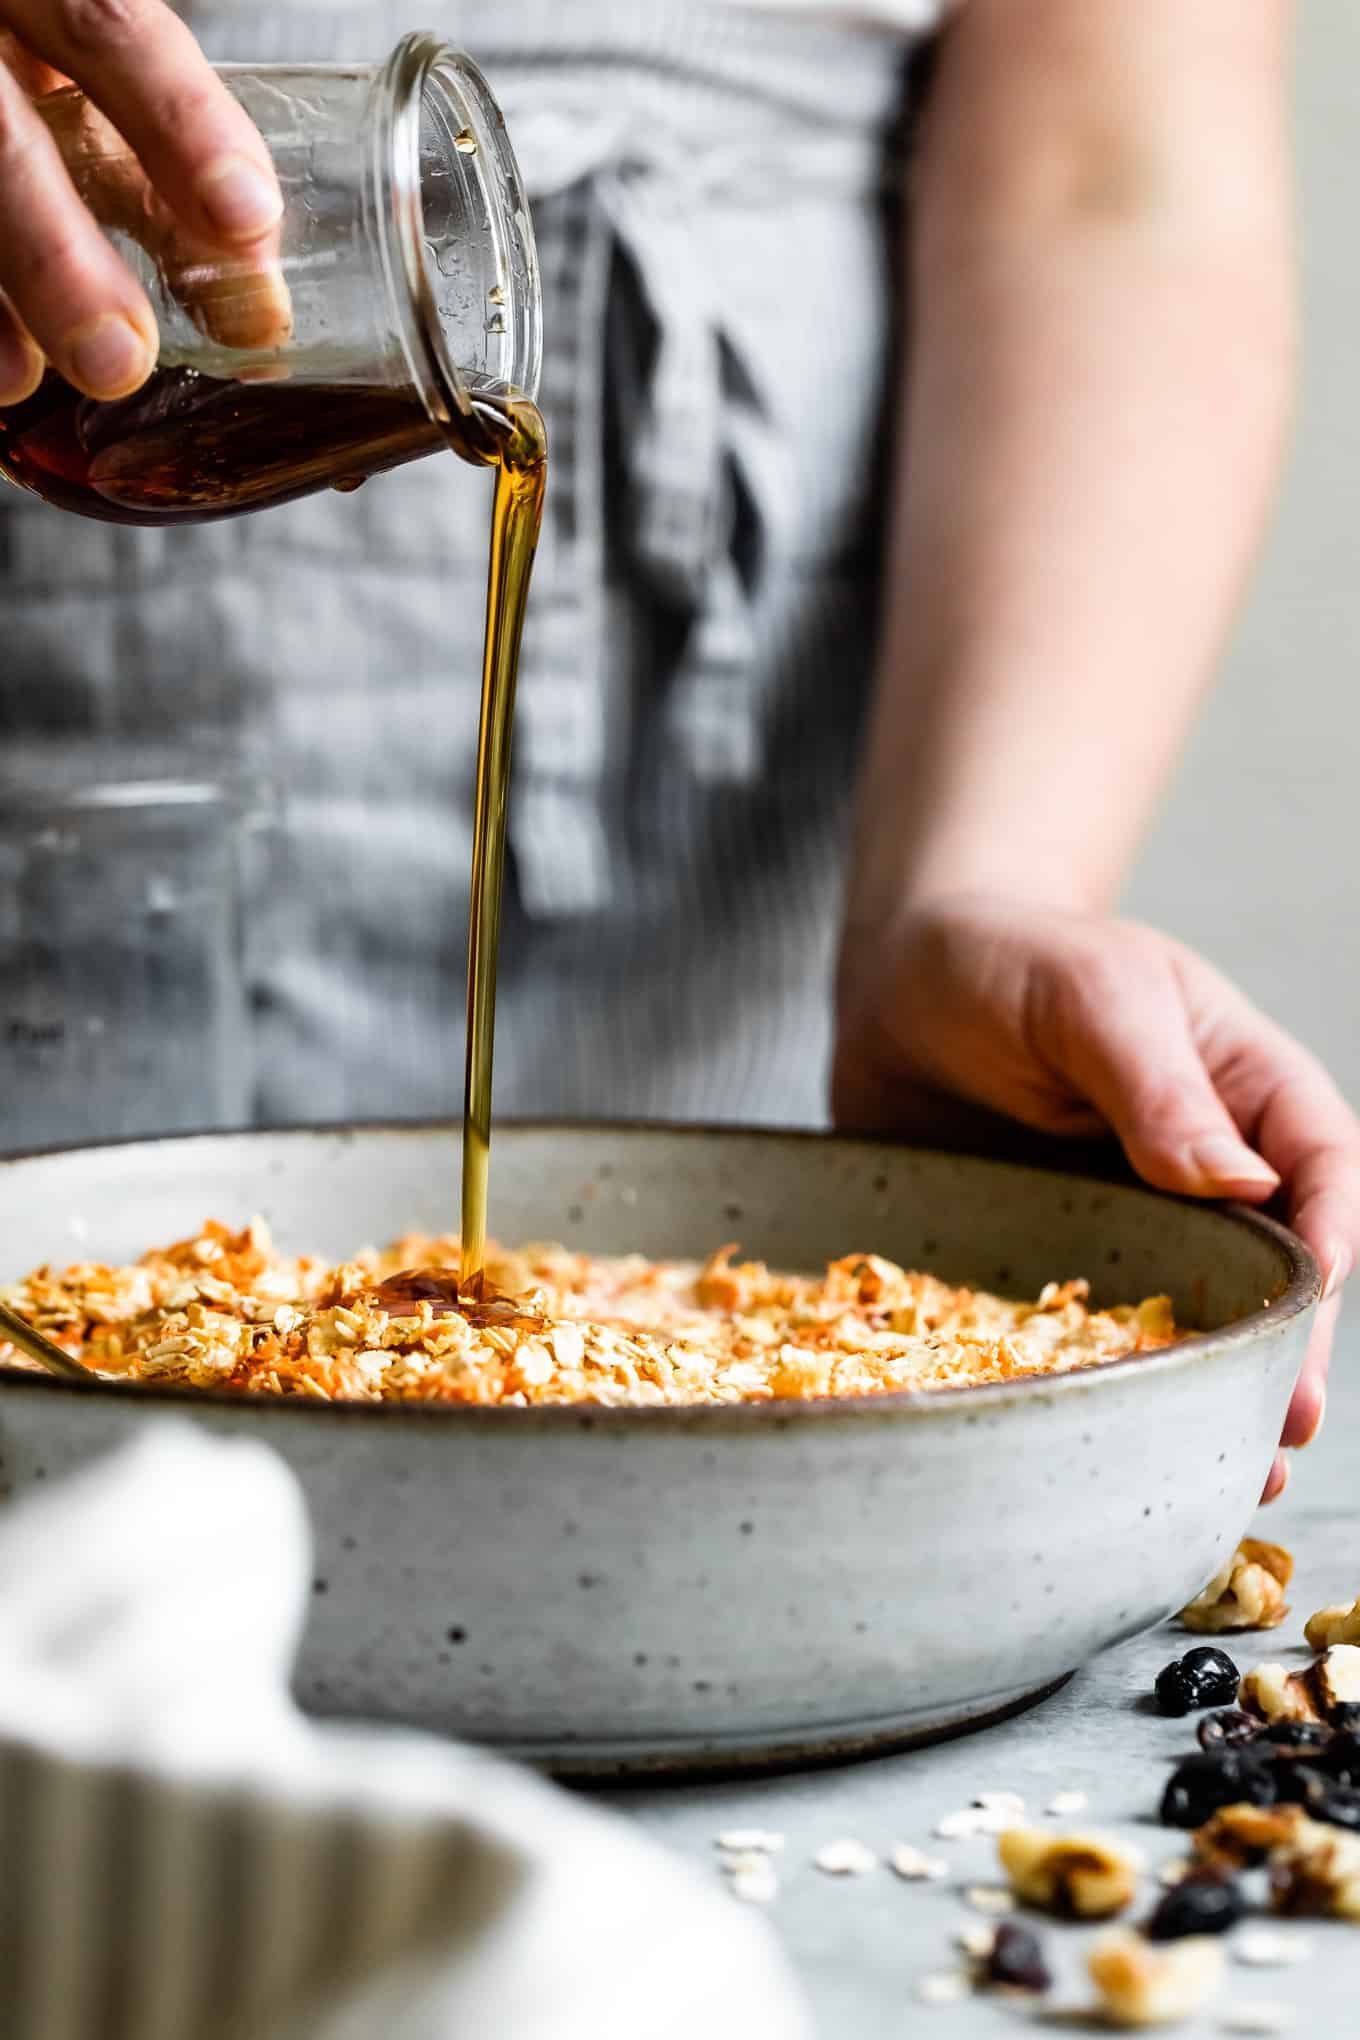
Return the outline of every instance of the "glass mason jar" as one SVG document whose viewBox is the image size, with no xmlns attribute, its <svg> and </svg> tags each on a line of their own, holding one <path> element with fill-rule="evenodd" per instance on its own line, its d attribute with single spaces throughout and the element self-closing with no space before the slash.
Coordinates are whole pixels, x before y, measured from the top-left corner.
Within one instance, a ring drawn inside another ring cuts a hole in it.
<svg viewBox="0 0 1360 2040">
<path fill-rule="evenodd" d="M 159 363 L 142 391 L 112 403 L 83 397 L 50 371 L 34 397 L 0 411 L 0 473 L 61 507 L 116 522 L 160 524 L 228 516 L 339 486 L 450 445 L 475 459 L 477 398 L 536 395 L 541 357 L 541 306 L 537 260 L 527 200 L 499 109 L 475 64 L 430 35 L 409 35 L 383 66 L 221 66 L 221 77 L 254 119 L 272 154 L 285 200 L 277 248 L 203 260 L 150 192 L 136 159 L 104 116 L 76 89 L 54 92 L 39 105 L 82 198 L 148 291 L 160 325 Z"/>
<path fill-rule="evenodd" d="M 263 789 L 193 771 L 192 760 L 69 742 L 8 752 L 0 766 L 0 1150 L 243 1124 L 249 1117 L 251 1073 L 243 968 L 243 895 L 254 834 L 270 819 Z"/>
</svg>

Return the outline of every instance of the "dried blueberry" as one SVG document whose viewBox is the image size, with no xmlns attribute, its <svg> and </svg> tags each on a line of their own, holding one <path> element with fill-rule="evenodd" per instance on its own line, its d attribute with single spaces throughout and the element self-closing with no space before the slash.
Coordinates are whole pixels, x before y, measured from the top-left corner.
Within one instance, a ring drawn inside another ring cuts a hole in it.
<svg viewBox="0 0 1360 2040">
<path fill-rule="evenodd" d="M 1237 1666 L 1224 1651 L 1216 1647 L 1205 1646 L 1194 1648 L 1181 1659 L 1181 1668 L 1195 1678 L 1201 1693 L 1200 1706 L 1230 1707 L 1237 1698 L 1240 1676 Z"/>
<path fill-rule="evenodd" d="M 1306 1750 L 1320 1750 L 1331 1742 L 1331 1730 L 1320 1724 L 1285 1720 L 1267 1724 L 1262 1731 L 1262 1741 L 1293 1751 Z"/>
<path fill-rule="evenodd" d="M 1238 1672 L 1231 1659 L 1217 1647 L 1199 1647 L 1163 1668 L 1154 1685 L 1159 1709 L 1165 1716 L 1182 1716 L 1199 1708 L 1228 1706 L 1237 1698 Z"/>
<path fill-rule="evenodd" d="M 1241 1802 L 1264 1808 L 1275 1803 L 1276 1795 L 1273 1767 L 1261 1760 L 1254 1749 L 1229 1749 L 1190 1756 L 1181 1762 L 1166 1785 L 1159 1814 L 1164 1825 L 1189 1828 L 1201 1826 L 1222 1806 Z"/>
<path fill-rule="evenodd" d="M 1317 1761 L 1336 1781 L 1349 1786 L 1360 1786 L 1360 1735 L 1351 1730 L 1341 1730 L 1331 1738 Z"/>
<path fill-rule="evenodd" d="M 1184 1670 L 1180 1662 L 1169 1663 L 1158 1675 L 1155 1684 L 1155 1695 L 1159 1712 L 1166 1716 L 1179 1717 L 1192 1712 L 1200 1705 L 1198 1681 Z"/>
<path fill-rule="evenodd" d="M 1037 1993 L 1046 1992 L 1054 1980 L 1047 1966 L 1038 1936 L 1027 1926 L 1004 1921 L 997 1928 L 991 1952 L 984 1966 L 984 1978 L 988 1985 Z"/>
<path fill-rule="evenodd" d="M 1328 1717 L 1330 1723 L 1336 1730 L 1348 1732 L 1360 1731 L 1360 1702 L 1348 1701 L 1338 1703 L 1330 1709 Z"/>
<path fill-rule="evenodd" d="M 1165 1893 L 1147 1922 L 1144 1931 L 1150 1941 L 1168 1941 L 1194 1935 L 1223 1933 L 1232 1928 L 1244 1915 L 1247 1905 L 1236 1883 L 1209 1874 L 1192 1875 Z"/>
<path fill-rule="evenodd" d="M 1360 1790 L 1321 1779 L 1319 1789 L 1314 1790 L 1304 1803 L 1309 1816 L 1317 1821 L 1354 1831 L 1360 1831 Z"/>
<path fill-rule="evenodd" d="M 1206 1751 L 1213 1752 L 1226 1748 L 1243 1746 L 1257 1741 L 1261 1732 L 1261 1724 L 1257 1718 L 1239 1709 L 1231 1709 L 1209 1714 L 1198 1724 L 1197 1738 L 1201 1748 Z"/>
<path fill-rule="evenodd" d="M 1317 1767 L 1293 1755 L 1279 1757 L 1272 1766 L 1277 1804 L 1296 1805 L 1311 1812 L 1320 1798 L 1329 1791 L 1343 1789 Z"/>
</svg>

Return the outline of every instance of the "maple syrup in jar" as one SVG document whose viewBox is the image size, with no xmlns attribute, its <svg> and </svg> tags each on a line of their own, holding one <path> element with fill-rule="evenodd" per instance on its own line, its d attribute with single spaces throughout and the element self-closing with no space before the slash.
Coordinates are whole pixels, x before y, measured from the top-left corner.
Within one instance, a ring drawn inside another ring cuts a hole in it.
<svg viewBox="0 0 1360 2040">
<path fill-rule="evenodd" d="M 278 247 L 203 261 L 146 187 L 136 160 L 103 115 L 76 89 L 50 94 L 39 106 L 81 196 L 149 293 L 160 326 L 160 361 L 143 389 L 114 403 L 88 399 L 50 371 L 33 397 L 0 410 L 0 474 L 60 508 L 103 520 L 160 525 L 233 516 L 362 479 L 449 446 L 478 464 L 494 464 L 500 439 L 487 414 L 536 393 L 541 347 L 538 273 L 528 207 L 498 107 L 473 63 L 430 36 L 410 36 L 384 66 L 222 66 L 222 77 L 254 119 L 272 153 L 285 200 Z"/>
</svg>

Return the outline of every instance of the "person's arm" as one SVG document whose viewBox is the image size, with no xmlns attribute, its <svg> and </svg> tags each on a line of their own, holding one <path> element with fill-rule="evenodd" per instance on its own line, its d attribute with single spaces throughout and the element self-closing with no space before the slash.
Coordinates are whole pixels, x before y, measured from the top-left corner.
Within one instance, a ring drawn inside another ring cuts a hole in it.
<svg viewBox="0 0 1360 2040">
<path fill-rule="evenodd" d="M 1360 1139 L 1350 1112 L 1313 1060 L 1197 958 L 1165 938 L 1106 918 L 1222 645 L 1271 495 L 1291 394 L 1294 328 L 1286 115 L 1287 0 L 1023 0 L 967 0 L 943 44 L 914 188 L 909 371 L 880 682 L 865 753 L 841 960 L 833 1104 L 840 1123 L 934 1133 L 966 1102 L 1057 1134 L 1116 1130 L 1136 1168 L 1163 1188 L 1266 1199 L 1282 1179 L 1293 1216 L 1338 1284 L 1360 1246 Z M 1291 1419 L 1291 1443 L 1315 1429 L 1322 1394 L 1316 1361 Z"/>
</svg>

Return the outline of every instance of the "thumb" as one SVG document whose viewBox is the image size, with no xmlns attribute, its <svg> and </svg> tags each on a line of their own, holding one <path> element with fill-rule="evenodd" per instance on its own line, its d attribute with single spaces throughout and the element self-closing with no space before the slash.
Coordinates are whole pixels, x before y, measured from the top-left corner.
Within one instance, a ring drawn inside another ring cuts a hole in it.
<svg viewBox="0 0 1360 2040">
<path fill-rule="evenodd" d="M 1197 1196 L 1234 1196 L 1262 1202 L 1279 1187 L 1278 1173 L 1247 1144 L 1216 1090 L 1196 1045 L 1181 989 L 1167 962 L 1157 958 L 1150 969 L 1144 956 L 1132 967 L 1086 973 L 1063 1027 L 1063 1073 L 1095 1104 L 1119 1137 L 1131 1164 L 1146 1181 L 1162 1189 Z"/>
</svg>

